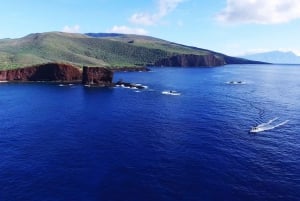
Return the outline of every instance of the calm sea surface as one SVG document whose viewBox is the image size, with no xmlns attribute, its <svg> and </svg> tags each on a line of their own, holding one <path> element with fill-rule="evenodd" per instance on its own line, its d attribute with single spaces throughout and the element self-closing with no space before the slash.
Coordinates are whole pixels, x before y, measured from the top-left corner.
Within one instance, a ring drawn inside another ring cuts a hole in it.
<svg viewBox="0 0 300 201">
<path fill-rule="evenodd" d="M 225 67 L 209 68 L 153 68 L 153 72 L 133 73 L 116 73 L 114 79 L 127 81 L 147 85 L 148 89 L 139 91 L 122 88 L 86 88 L 80 85 L 66 86 L 39 83 L 33 84 L 0 84 L 0 201 L 7 201 L 162 201 L 185 200 L 189 201 L 224 200 L 232 201 L 249 200 L 276 200 L 295 201 L 300 199 L 300 65 L 229 65 Z M 254 134 L 249 133 L 250 128 L 263 123 L 268 130 Z M 180 97 L 160 93 L 165 90 L 175 90 L 181 93 Z"/>
</svg>

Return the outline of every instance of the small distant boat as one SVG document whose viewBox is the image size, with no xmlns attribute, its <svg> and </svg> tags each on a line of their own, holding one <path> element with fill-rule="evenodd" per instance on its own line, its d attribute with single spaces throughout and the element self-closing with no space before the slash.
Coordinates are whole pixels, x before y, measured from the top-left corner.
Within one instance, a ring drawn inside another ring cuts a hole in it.
<svg viewBox="0 0 300 201">
<path fill-rule="evenodd" d="M 256 133 L 266 130 L 258 126 L 254 126 L 256 127 L 252 127 L 249 132 L 252 133 Z"/>
<path fill-rule="evenodd" d="M 272 123 L 276 121 L 278 119 L 277 117 L 275 118 L 270 120 L 266 123 L 262 123 L 256 126 L 251 128 L 249 132 L 252 133 L 256 133 L 264 131 L 271 130 L 280 126 L 282 126 L 289 122 L 289 120 L 286 120 L 280 123 L 274 124 L 276 125 L 272 124 Z"/>
<path fill-rule="evenodd" d="M 228 83 L 226 84 L 237 85 L 242 84 L 246 84 L 246 82 L 242 81 L 230 81 L 225 83 Z"/>
<path fill-rule="evenodd" d="M 162 91 L 162 94 L 167 95 L 177 95 L 177 96 L 182 94 L 176 91 L 171 90 L 169 91 Z"/>
</svg>

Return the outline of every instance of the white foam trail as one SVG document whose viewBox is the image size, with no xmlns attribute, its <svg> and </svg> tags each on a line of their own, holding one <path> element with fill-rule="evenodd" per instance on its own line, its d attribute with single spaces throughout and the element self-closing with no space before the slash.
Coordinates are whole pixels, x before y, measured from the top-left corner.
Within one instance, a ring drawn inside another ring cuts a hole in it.
<svg viewBox="0 0 300 201">
<path fill-rule="evenodd" d="M 270 125 L 270 124 L 280 118 L 277 117 L 275 118 L 270 120 L 266 123 L 259 124 L 257 127 L 264 127 Z"/>
<path fill-rule="evenodd" d="M 266 123 L 263 123 L 258 125 L 255 127 L 251 128 L 250 132 L 255 133 L 264 131 L 271 130 L 280 126 L 282 126 L 289 122 L 289 120 L 286 120 L 280 123 L 275 125 L 271 125 L 271 123 L 272 123 L 278 119 L 279 118 L 275 118 L 270 120 Z"/>
<path fill-rule="evenodd" d="M 280 118 L 277 117 L 273 119 L 272 119 L 267 122 L 267 124 L 270 124 Z"/>
<path fill-rule="evenodd" d="M 161 93 L 165 95 L 173 95 L 178 96 L 182 94 L 176 91 L 162 91 Z"/>
<path fill-rule="evenodd" d="M 274 128 L 285 125 L 285 124 L 289 122 L 289 120 L 285 120 L 287 121 L 284 121 L 278 124 L 273 127 Z"/>
</svg>

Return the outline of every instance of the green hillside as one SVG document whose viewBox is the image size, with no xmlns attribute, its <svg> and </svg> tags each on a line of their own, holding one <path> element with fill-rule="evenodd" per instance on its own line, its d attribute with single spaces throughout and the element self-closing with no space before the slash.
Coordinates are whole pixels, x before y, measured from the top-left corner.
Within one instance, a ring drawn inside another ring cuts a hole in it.
<svg viewBox="0 0 300 201">
<path fill-rule="evenodd" d="M 203 55 L 212 53 L 221 57 L 226 56 L 221 54 L 216 53 L 206 50 L 195 48 L 173 43 L 152 37 L 144 36 L 116 34 L 112 36 L 100 37 L 90 36 L 83 34 L 74 34 L 58 32 L 50 32 L 46 33 L 41 33 L 31 34 L 22 38 L 16 39 L 4 39 L 0 40 L 0 69 L 9 69 L 49 62 L 66 62 L 81 66 L 85 65 L 94 66 L 119 67 L 124 66 L 138 66 L 151 65 L 156 61 L 173 55 L 184 54 L 190 54 Z"/>
</svg>

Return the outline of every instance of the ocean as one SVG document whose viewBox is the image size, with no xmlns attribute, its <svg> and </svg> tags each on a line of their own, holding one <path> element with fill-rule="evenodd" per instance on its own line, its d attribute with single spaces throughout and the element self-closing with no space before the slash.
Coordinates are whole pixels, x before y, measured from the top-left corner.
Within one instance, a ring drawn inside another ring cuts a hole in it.
<svg viewBox="0 0 300 201">
<path fill-rule="evenodd" d="M 238 201 L 242 200 L 295 201 L 300 199 L 300 65 L 228 65 L 223 67 L 205 68 L 152 68 L 150 72 L 115 73 L 114 81 L 122 80 L 148 86 L 142 90 L 122 88 L 91 88 L 78 85 L 62 85 L 45 83 L 23 84 L 0 83 L 0 201 L 160 201 L 202 201 L 219 200 Z M 261 132 L 253 133 L 248 132 L 255 126 L 262 128 Z M 178 94 L 161 93 L 177 90 Z"/>
</svg>

